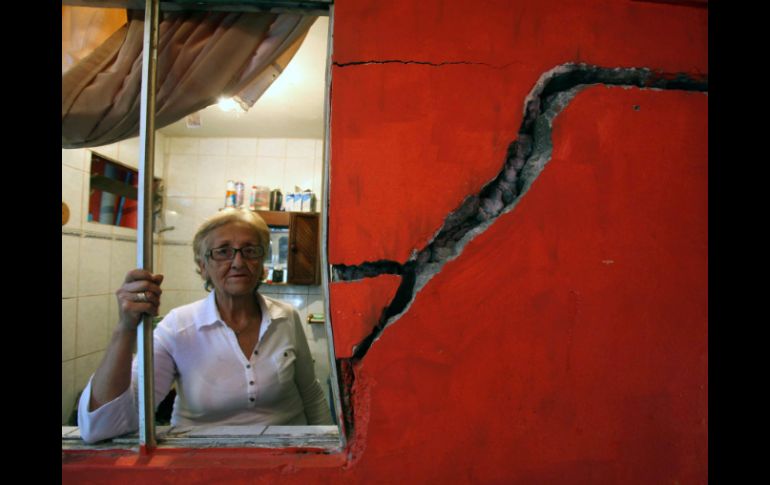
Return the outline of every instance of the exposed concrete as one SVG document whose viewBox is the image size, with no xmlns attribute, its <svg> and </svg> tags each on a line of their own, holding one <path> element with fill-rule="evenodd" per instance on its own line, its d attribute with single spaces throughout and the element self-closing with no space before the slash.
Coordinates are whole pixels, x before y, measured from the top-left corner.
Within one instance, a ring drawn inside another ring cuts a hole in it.
<svg viewBox="0 0 770 485">
<path fill-rule="evenodd" d="M 543 74 L 525 100 L 523 119 L 516 139 L 510 144 L 505 162 L 497 176 L 483 187 L 479 193 L 467 197 L 458 208 L 450 213 L 429 244 L 412 255 L 403 265 L 392 261 L 365 262 L 359 265 L 333 265 L 333 281 L 348 281 L 385 274 L 401 274 L 402 281 L 393 299 L 370 334 L 357 346 L 352 360 L 360 360 L 386 327 L 398 319 L 410 306 L 418 292 L 442 269 L 443 265 L 459 256 L 466 244 L 489 227 L 499 216 L 512 210 L 534 182 L 550 159 L 552 151 L 552 122 L 579 92 L 589 86 L 600 84 L 632 88 L 708 92 L 708 75 L 694 76 L 678 73 L 662 73 L 643 68 L 607 68 L 583 64 L 568 63 L 557 67 Z M 474 64 L 461 62 L 441 63 L 387 60 L 346 63 L 339 66 L 376 63 L 427 64 L 433 66 L 449 64 Z"/>
</svg>

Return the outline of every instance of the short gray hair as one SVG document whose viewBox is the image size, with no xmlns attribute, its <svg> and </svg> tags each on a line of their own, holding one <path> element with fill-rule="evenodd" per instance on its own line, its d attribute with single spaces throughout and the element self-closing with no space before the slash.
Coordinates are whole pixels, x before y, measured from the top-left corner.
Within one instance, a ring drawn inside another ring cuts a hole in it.
<svg viewBox="0 0 770 485">
<path fill-rule="evenodd" d="M 203 277 L 200 270 L 200 265 L 204 262 L 206 255 L 210 248 L 206 247 L 206 239 L 208 235 L 216 229 L 225 225 L 238 222 L 242 222 L 253 228 L 258 240 L 258 244 L 262 247 L 264 256 L 268 254 L 270 239 L 270 231 L 264 220 L 255 212 L 248 209 L 227 208 L 218 212 L 204 221 L 198 229 L 194 237 L 193 242 L 194 259 L 196 264 L 196 271 Z M 206 279 L 205 287 L 208 292 L 211 286 L 211 281 Z"/>
</svg>

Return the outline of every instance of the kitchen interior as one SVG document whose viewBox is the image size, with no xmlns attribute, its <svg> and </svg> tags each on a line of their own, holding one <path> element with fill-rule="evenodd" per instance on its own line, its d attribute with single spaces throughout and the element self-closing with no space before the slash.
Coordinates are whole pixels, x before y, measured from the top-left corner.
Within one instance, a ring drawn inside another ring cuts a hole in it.
<svg viewBox="0 0 770 485">
<path fill-rule="evenodd" d="M 270 253 L 265 260 L 269 275 L 259 289 L 262 294 L 288 302 L 298 309 L 315 363 L 316 375 L 331 404 L 329 339 L 324 318 L 326 304 L 321 284 L 319 246 L 324 194 L 326 69 L 329 17 L 318 17 L 292 60 L 252 108 L 245 112 L 225 99 L 155 132 L 154 272 L 165 274 L 160 315 L 173 308 L 206 297 L 201 277 L 196 273 L 191 244 L 197 226 L 207 217 L 229 205 L 248 206 L 261 213 L 271 229 Z M 61 408 L 62 425 L 73 425 L 77 398 L 101 360 L 117 319 L 116 292 L 128 270 L 136 267 L 136 172 L 141 154 L 138 137 L 112 144 L 90 148 L 62 149 L 62 385 Z M 300 245 L 299 257 L 292 257 L 294 245 Z M 293 240 L 294 234 L 305 234 L 301 239 Z"/>
</svg>

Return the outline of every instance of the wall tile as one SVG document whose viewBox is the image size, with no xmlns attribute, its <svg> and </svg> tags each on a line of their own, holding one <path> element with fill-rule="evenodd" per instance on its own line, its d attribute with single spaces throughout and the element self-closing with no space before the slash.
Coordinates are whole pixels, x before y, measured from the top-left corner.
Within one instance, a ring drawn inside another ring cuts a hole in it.
<svg viewBox="0 0 770 485">
<path fill-rule="evenodd" d="M 253 138 L 227 138 L 227 155 L 232 156 L 255 158 L 257 155 L 257 139 Z"/>
<path fill-rule="evenodd" d="M 287 146 L 287 139 L 264 138 L 258 139 L 258 148 L 257 155 L 261 157 L 274 157 L 283 158 L 286 156 Z"/>
<path fill-rule="evenodd" d="M 103 239 L 84 237 L 80 243 L 79 263 L 78 272 L 78 295 L 83 296 L 110 293 L 110 274 L 109 269 L 111 246 L 111 241 Z"/>
<path fill-rule="evenodd" d="M 249 188 L 255 183 L 257 170 L 257 163 L 256 158 L 248 157 L 244 157 L 228 156 L 225 168 L 224 177 L 225 180 L 242 181 L 245 185 L 244 201 L 248 203 Z M 223 194 L 225 186 L 222 186 Z"/>
<path fill-rule="evenodd" d="M 74 169 L 82 171 L 84 170 L 84 163 L 87 151 L 88 150 L 82 149 L 62 149 L 62 164 Z"/>
<path fill-rule="evenodd" d="M 115 226 L 107 224 L 103 224 L 96 222 L 90 222 L 84 221 L 82 225 L 82 230 L 87 233 L 95 234 L 100 235 L 111 238 Z"/>
<path fill-rule="evenodd" d="M 197 155 L 181 154 L 172 154 L 168 156 L 166 174 L 167 178 L 166 183 L 166 192 L 167 196 L 181 196 L 194 197 L 197 184 L 197 178 L 199 162 Z"/>
<path fill-rule="evenodd" d="M 316 140 L 316 143 L 314 151 L 314 157 L 318 160 L 323 160 L 324 156 L 324 140 Z"/>
<path fill-rule="evenodd" d="M 224 156 L 228 154 L 228 138 L 200 138 L 199 155 L 207 155 Z"/>
<path fill-rule="evenodd" d="M 314 158 L 316 149 L 316 140 L 312 139 L 288 139 L 286 146 L 286 158 Z"/>
<path fill-rule="evenodd" d="M 138 169 L 139 165 L 140 152 L 139 147 L 139 137 L 135 137 L 118 142 L 117 157 L 118 161 L 135 169 Z"/>
<path fill-rule="evenodd" d="M 74 390 L 76 394 L 82 392 L 91 376 L 95 371 L 102 359 L 105 352 L 101 351 L 81 357 L 74 360 Z"/>
<path fill-rule="evenodd" d="M 112 144 L 91 148 L 93 149 L 90 150 L 113 160 L 118 160 L 118 146 L 117 142 Z"/>
<path fill-rule="evenodd" d="M 168 152 L 171 156 L 178 155 L 197 155 L 199 152 L 199 139 L 191 137 L 167 137 L 168 148 Z"/>
<path fill-rule="evenodd" d="M 178 290 L 164 290 L 161 302 L 160 315 L 166 315 L 173 309 L 199 300 L 206 297 L 209 294 L 203 290 L 203 281 L 200 279 L 200 290 L 186 290 L 182 291 Z"/>
<path fill-rule="evenodd" d="M 202 155 L 199 160 L 199 166 L 197 176 L 195 193 L 196 197 L 210 197 L 214 198 L 219 197 L 224 203 L 226 192 L 226 183 L 228 179 L 228 165 L 229 157 L 222 155 Z M 255 172 L 255 162 L 252 162 L 251 167 L 246 167 L 246 171 Z M 237 177 L 232 179 L 237 181 Z M 240 179 L 245 182 L 245 179 Z"/>
<path fill-rule="evenodd" d="M 305 158 L 294 158 L 286 159 L 284 178 L 284 187 L 286 191 L 293 191 L 295 186 L 299 186 L 303 190 L 308 189 L 312 189 L 314 184 L 314 157 L 307 157 Z"/>
<path fill-rule="evenodd" d="M 182 290 L 170 290 L 165 288 L 165 282 L 163 288 L 163 293 L 161 297 L 161 303 L 159 313 L 161 316 L 165 316 L 173 309 L 190 302 L 186 300 L 187 296 L 187 292 Z"/>
<path fill-rule="evenodd" d="M 119 236 L 127 238 L 136 238 L 137 234 L 137 229 L 125 227 L 117 226 L 113 226 L 112 233 L 115 236 Z"/>
<path fill-rule="evenodd" d="M 78 297 L 77 318 L 76 355 L 81 356 L 99 351 L 104 350 L 106 329 L 105 322 L 108 318 L 109 304 L 109 295 Z"/>
<path fill-rule="evenodd" d="M 199 198 L 195 200 L 193 224 L 193 236 L 201 224 L 208 218 L 217 213 L 220 209 L 224 207 L 224 197 L 220 198 Z M 192 242 L 192 236 L 189 241 Z"/>
<path fill-rule="evenodd" d="M 62 298 L 69 298 L 78 296 L 78 274 L 80 251 L 80 244 L 81 238 L 77 236 L 66 235 L 62 234 Z"/>
<path fill-rule="evenodd" d="M 256 169 L 255 184 L 267 186 L 272 189 L 279 188 L 284 189 L 285 159 L 276 157 L 265 157 L 261 156 L 257 158 Z"/>
<path fill-rule="evenodd" d="M 113 293 L 123 284 L 127 272 L 137 267 L 136 260 L 136 250 L 137 246 L 135 242 L 121 241 L 113 241 L 110 254 L 110 271 L 109 290 Z"/>
<path fill-rule="evenodd" d="M 323 186 L 323 173 L 324 171 L 323 158 L 315 157 L 313 165 L 313 182 L 312 189 L 316 194 L 318 198 L 318 210 L 320 210 L 321 204 L 321 199 L 324 195 Z"/>
<path fill-rule="evenodd" d="M 192 241 L 196 226 L 195 221 L 195 203 L 196 199 L 188 197 L 167 197 L 166 202 L 165 219 L 166 227 L 174 227 L 174 229 L 164 232 L 162 237 L 166 240 L 179 241 Z"/>
<path fill-rule="evenodd" d="M 192 246 L 182 246 L 168 245 L 163 248 L 162 264 L 164 277 L 163 290 L 194 290 L 202 287 L 203 282 L 200 276 L 196 273 L 192 250 Z"/>
<path fill-rule="evenodd" d="M 75 389 L 75 362 L 73 361 L 62 362 L 61 375 L 62 379 L 61 412 L 61 422 L 63 426 L 68 422 L 70 415 L 75 406 L 77 395 Z"/>
<path fill-rule="evenodd" d="M 77 320 L 77 298 L 69 298 L 67 299 L 62 299 L 62 312 L 61 316 L 62 320 L 62 361 L 74 359 L 76 355 L 76 342 Z"/>
</svg>

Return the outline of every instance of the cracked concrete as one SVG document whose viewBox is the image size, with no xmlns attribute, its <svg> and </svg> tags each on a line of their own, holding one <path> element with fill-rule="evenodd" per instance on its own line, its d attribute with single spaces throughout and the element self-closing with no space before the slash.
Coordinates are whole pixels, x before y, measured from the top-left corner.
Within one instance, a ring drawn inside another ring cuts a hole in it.
<svg viewBox="0 0 770 485">
<path fill-rule="evenodd" d="M 589 86 L 599 84 L 632 88 L 708 92 L 708 75 L 693 75 L 655 72 L 645 68 L 607 68 L 583 64 L 568 63 L 558 66 L 542 75 L 524 102 L 524 115 L 516 139 L 510 144 L 504 164 L 498 175 L 484 186 L 479 193 L 468 196 L 457 209 L 451 212 L 428 245 L 416 252 L 403 264 L 390 261 L 365 262 L 359 265 L 333 265 L 332 281 L 350 281 L 387 274 L 401 275 L 402 281 L 390 304 L 386 307 L 373 331 L 356 347 L 352 360 L 357 361 L 363 358 L 375 340 L 410 307 L 417 294 L 442 268 L 448 262 L 459 256 L 467 243 L 487 229 L 499 216 L 512 210 L 534 182 L 550 159 L 552 151 L 551 129 L 553 120 L 579 92 Z M 387 60 L 337 64 L 341 67 L 359 64 L 383 64 L 388 63 L 441 65 L 452 64 L 475 64 L 462 62 L 438 63 Z"/>
</svg>

